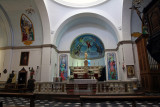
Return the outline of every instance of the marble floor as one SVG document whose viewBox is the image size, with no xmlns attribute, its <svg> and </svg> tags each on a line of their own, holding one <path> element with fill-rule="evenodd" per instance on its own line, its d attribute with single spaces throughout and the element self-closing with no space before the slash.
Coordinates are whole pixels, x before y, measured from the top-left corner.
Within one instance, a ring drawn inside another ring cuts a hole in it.
<svg viewBox="0 0 160 107">
<path fill-rule="evenodd" d="M 35 107 L 81 107 L 81 103 L 77 102 L 70 102 L 56 101 L 52 100 L 54 101 L 42 100 L 35 100 Z M 0 97 L 0 101 L 4 102 L 3 103 L 3 107 L 29 107 L 30 103 L 29 104 L 29 99 L 20 98 L 14 97 Z M 132 103 L 128 101 L 104 101 L 106 102 L 96 103 L 88 103 L 90 102 L 83 103 L 83 107 L 132 107 Z M 160 107 L 160 100 L 159 102 L 157 101 L 152 102 L 146 101 L 140 101 L 142 102 L 138 101 L 140 102 L 136 102 L 136 107 Z"/>
</svg>

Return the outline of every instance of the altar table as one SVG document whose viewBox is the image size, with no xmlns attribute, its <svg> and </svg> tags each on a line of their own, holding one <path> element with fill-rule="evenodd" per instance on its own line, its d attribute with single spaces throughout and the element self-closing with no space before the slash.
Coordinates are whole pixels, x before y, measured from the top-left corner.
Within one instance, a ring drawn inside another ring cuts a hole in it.
<svg viewBox="0 0 160 107">
<path fill-rule="evenodd" d="M 97 83 L 97 79 L 74 79 L 74 84 L 96 84 Z"/>
</svg>

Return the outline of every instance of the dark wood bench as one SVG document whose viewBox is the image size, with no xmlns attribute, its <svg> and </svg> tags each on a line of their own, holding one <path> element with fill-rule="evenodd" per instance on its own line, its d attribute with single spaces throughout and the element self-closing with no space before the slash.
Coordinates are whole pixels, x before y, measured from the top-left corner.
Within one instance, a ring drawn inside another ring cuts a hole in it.
<svg viewBox="0 0 160 107">
<path fill-rule="evenodd" d="M 35 97 L 33 93 L 8 93 L 2 92 L 4 93 L 0 92 L 0 96 L 3 97 L 18 97 L 29 98 L 30 100 L 30 107 L 35 107 L 35 105 L 34 101 Z"/>
<path fill-rule="evenodd" d="M 83 103 L 86 102 L 97 102 L 112 101 L 131 101 L 132 103 L 132 107 L 136 107 L 136 102 L 134 101 L 160 101 L 160 96 L 80 96 L 81 106 L 82 107 L 83 107 Z"/>
</svg>

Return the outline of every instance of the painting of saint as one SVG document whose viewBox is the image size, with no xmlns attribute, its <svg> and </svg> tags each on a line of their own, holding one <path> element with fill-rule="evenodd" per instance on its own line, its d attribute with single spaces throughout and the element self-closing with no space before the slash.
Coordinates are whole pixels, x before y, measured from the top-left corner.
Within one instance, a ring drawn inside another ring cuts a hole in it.
<svg viewBox="0 0 160 107">
<path fill-rule="evenodd" d="M 29 52 L 21 52 L 20 65 L 21 66 L 27 66 L 28 64 L 29 56 Z"/>
<path fill-rule="evenodd" d="M 126 65 L 127 71 L 127 77 L 130 78 L 131 78 L 135 75 L 134 70 L 134 65 Z"/>
<path fill-rule="evenodd" d="M 63 54 L 59 56 L 59 62 L 60 62 L 59 66 L 60 76 L 62 79 L 62 80 L 66 80 L 68 75 L 68 56 L 65 54 Z"/>
<path fill-rule="evenodd" d="M 107 53 L 107 58 L 108 72 L 108 80 L 118 80 L 117 69 L 116 58 L 116 54 L 114 53 Z"/>
<path fill-rule="evenodd" d="M 21 31 L 22 35 L 22 42 L 33 41 L 34 41 L 34 28 L 31 20 L 24 14 L 22 14 L 20 22 Z"/>
</svg>

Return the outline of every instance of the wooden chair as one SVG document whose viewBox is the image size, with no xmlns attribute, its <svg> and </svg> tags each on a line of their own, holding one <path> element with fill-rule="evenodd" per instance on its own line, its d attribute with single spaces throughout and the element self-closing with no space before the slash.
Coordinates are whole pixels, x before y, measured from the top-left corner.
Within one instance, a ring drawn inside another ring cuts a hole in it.
<svg viewBox="0 0 160 107">
<path fill-rule="evenodd" d="M 24 67 L 19 71 L 18 75 L 18 79 L 17 88 L 26 88 L 27 84 L 27 72 Z"/>
</svg>

